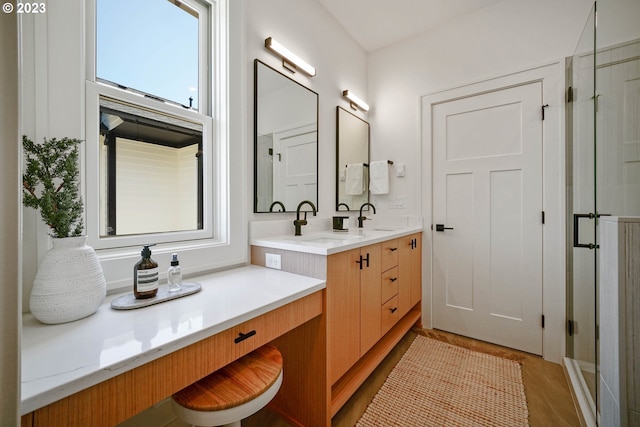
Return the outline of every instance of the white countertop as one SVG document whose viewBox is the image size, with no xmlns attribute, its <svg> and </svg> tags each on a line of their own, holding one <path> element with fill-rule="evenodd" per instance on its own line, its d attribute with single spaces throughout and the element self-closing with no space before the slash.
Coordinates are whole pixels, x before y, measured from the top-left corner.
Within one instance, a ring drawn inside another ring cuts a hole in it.
<svg viewBox="0 0 640 427">
<path fill-rule="evenodd" d="M 324 255 L 328 255 L 404 236 L 423 231 L 423 227 L 419 225 L 406 227 L 393 227 L 383 226 L 358 229 L 351 229 L 347 232 L 322 231 L 305 233 L 303 227 L 302 236 L 285 235 L 251 238 L 250 245 L 286 250 Z"/>
<path fill-rule="evenodd" d="M 202 276 L 189 278 L 184 281 L 202 283 L 202 290 L 196 294 L 136 310 L 114 310 L 110 308 L 111 300 L 123 294 L 108 296 L 95 315 L 77 321 L 58 325 L 43 325 L 31 315 L 23 315 L 22 338 L 22 359 L 21 414 L 25 414 L 156 359 L 325 288 L 326 284 L 321 280 L 251 265 Z"/>
</svg>

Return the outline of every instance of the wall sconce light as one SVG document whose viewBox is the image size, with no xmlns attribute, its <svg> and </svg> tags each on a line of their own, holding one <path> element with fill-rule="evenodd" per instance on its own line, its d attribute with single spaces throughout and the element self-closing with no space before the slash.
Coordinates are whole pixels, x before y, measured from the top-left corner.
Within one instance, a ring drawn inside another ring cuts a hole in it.
<svg viewBox="0 0 640 427">
<path fill-rule="evenodd" d="M 363 110 L 365 112 L 369 110 L 369 105 L 362 100 L 358 97 L 348 90 L 344 90 L 342 95 L 350 101 L 351 108 L 356 109 L 356 106 Z"/>
<path fill-rule="evenodd" d="M 265 47 L 275 53 L 282 58 L 283 66 L 284 67 L 292 72 L 296 72 L 299 69 L 311 77 L 316 76 L 316 69 L 293 53 L 271 37 L 268 37 L 265 41 Z"/>
</svg>

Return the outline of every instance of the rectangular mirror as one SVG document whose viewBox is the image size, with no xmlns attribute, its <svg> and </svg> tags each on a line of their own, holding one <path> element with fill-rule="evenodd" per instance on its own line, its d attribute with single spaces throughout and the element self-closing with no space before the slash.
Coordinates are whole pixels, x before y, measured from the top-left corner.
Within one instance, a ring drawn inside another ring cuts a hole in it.
<svg viewBox="0 0 640 427">
<path fill-rule="evenodd" d="M 304 200 L 309 200 L 318 208 L 318 94 L 256 59 L 254 65 L 254 212 L 295 212 L 298 204 Z"/>
<path fill-rule="evenodd" d="M 336 125 L 337 129 L 336 146 L 336 210 L 358 210 L 363 203 L 369 202 L 368 180 L 369 146 L 370 131 L 369 123 L 346 110 L 338 106 L 337 111 Z"/>
</svg>

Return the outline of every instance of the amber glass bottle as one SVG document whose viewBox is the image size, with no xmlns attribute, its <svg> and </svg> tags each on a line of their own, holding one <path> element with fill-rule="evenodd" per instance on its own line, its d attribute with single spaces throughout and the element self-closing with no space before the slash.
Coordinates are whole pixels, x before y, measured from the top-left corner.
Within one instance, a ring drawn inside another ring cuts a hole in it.
<svg viewBox="0 0 640 427">
<path fill-rule="evenodd" d="M 134 295 L 136 299 L 142 299 L 154 297 L 158 293 L 159 273 L 158 264 L 153 260 L 151 258 L 151 251 L 149 248 L 150 245 L 145 245 L 141 253 L 142 257 L 134 266 Z"/>
</svg>

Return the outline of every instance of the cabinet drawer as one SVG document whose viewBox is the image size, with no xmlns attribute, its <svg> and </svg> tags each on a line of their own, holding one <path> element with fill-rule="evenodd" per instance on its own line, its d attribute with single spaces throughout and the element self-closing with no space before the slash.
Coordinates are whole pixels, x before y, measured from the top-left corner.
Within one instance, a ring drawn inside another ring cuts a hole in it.
<svg viewBox="0 0 640 427">
<path fill-rule="evenodd" d="M 398 297 L 397 295 L 382 305 L 381 312 L 381 321 L 382 335 L 386 334 L 393 326 L 399 319 L 398 301 Z"/>
<path fill-rule="evenodd" d="M 381 243 L 382 261 L 381 266 L 381 270 L 385 271 L 389 269 L 398 265 L 399 241 L 398 239 L 393 239 Z"/>
<path fill-rule="evenodd" d="M 393 297 L 398 294 L 399 277 L 398 272 L 398 267 L 394 267 L 382 273 L 381 300 L 383 304 Z"/>
</svg>

